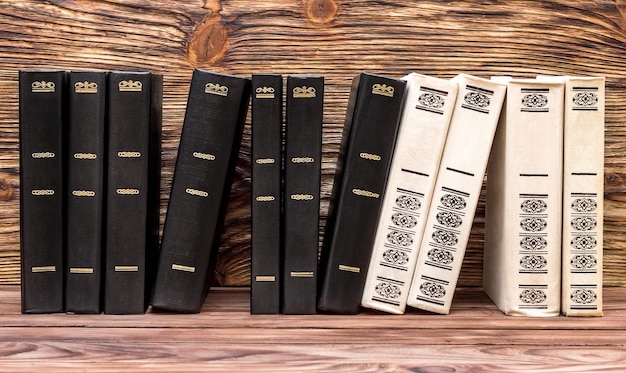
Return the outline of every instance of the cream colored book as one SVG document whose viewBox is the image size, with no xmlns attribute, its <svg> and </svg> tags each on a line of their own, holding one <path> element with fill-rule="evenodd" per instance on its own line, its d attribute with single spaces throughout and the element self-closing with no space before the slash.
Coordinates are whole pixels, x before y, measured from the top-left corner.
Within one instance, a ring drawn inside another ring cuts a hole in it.
<svg viewBox="0 0 626 373">
<path fill-rule="evenodd" d="M 457 96 L 458 83 L 413 73 L 403 78 L 408 82 L 408 89 L 390 171 L 388 178 L 362 299 L 362 306 L 396 314 L 404 314 L 410 285 L 430 203 L 435 180 L 452 113 Z"/>
<path fill-rule="evenodd" d="M 506 102 L 494 143 L 487 174 L 486 215 L 483 284 L 485 292 L 505 314 L 521 316 L 554 316 L 560 314 L 562 218 L 563 134 L 564 85 L 562 81 L 542 81 L 534 79 L 509 79 Z"/>
<path fill-rule="evenodd" d="M 498 120 L 506 92 L 506 85 L 485 79 L 462 74 L 452 79 L 460 85 L 433 193 L 432 202 L 428 213 L 415 271 L 407 302 L 408 305 L 437 313 L 445 314 L 449 312 L 471 229 Z"/>
<path fill-rule="evenodd" d="M 605 81 L 604 77 L 542 77 L 538 79 L 562 79 L 565 83 L 564 130 L 563 219 L 561 311 L 568 316 L 602 316 L 603 246 L 603 213 L 604 167 Z"/>
</svg>

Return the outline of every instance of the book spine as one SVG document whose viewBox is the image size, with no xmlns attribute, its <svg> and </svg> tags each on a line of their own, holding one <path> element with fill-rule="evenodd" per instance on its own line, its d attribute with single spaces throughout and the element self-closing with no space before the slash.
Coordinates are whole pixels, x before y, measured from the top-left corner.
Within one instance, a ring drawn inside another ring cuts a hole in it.
<svg viewBox="0 0 626 373">
<path fill-rule="evenodd" d="M 284 199 L 284 225 L 283 238 L 284 242 L 282 312 L 286 314 L 316 314 L 317 271 L 319 244 L 319 231 L 322 127 L 323 115 L 324 81 L 323 77 L 307 77 L 289 76 L 287 80 L 286 103 Z"/>
<path fill-rule="evenodd" d="M 322 283 L 318 299 L 318 308 L 323 311 L 350 314 L 358 313 L 360 306 L 377 225 L 377 221 L 403 106 L 406 88 L 406 81 L 363 73 L 353 82 L 335 180 L 325 235 L 320 267 L 324 271 L 321 275 Z"/>
<path fill-rule="evenodd" d="M 108 96 L 107 109 L 108 125 L 107 186 L 104 312 L 108 314 L 137 314 L 144 313 L 148 306 L 147 297 L 152 281 L 150 277 L 152 260 L 159 250 L 154 235 L 158 230 L 158 221 L 155 217 L 154 194 L 159 194 L 160 132 L 160 119 L 162 84 L 162 76 L 144 72 L 113 72 L 108 75 Z"/>
<path fill-rule="evenodd" d="M 102 309 L 102 267 L 104 176 L 106 72 L 70 72 L 69 77 L 69 100 L 67 156 L 67 224 L 66 237 L 67 241 L 66 286 L 66 312 L 75 313 L 100 313 Z"/>
<path fill-rule="evenodd" d="M 395 314 L 404 314 L 409 290 L 430 204 L 435 181 L 458 89 L 458 83 L 436 78 L 411 74 L 405 78 L 408 83 L 408 89 L 388 180 L 384 196 L 362 300 L 361 306 Z M 400 241 L 393 239 L 405 234 L 406 240 Z"/>
<path fill-rule="evenodd" d="M 568 77 L 565 81 L 564 149 L 563 207 L 562 298 L 562 312 L 568 316 L 602 316 L 603 244 L 604 154 L 604 128 L 605 86 L 603 77 Z"/>
<path fill-rule="evenodd" d="M 63 152 L 65 124 L 65 85 L 66 73 L 58 71 L 19 71 L 20 170 L 20 242 L 21 264 L 21 313 L 48 313 L 64 311 L 64 197 L 64 156 Z"/>
<path fill-rule="evenodd" d="M 486 204 L 486 228 L 483 281 L 485 290 L 499 309 L 508 315 L 539 316 L 554 316 L 560 313 L 561 273 L 563 146 L 563 117 L 564 93 L 563 82 L 545 82 L 534 80 L 508 80 L 507 100 L 496 138 L 488 172 Z"/>
<path fill-rule="evenodd" d="M 207 289 L 207 279 L 211 278 L 227 205 L 231 183 L 237 157 L 250 96 L 250 79 L 242 78 L 196 69 L 193 73 L 174 174 L 165 224 L 161 244 L 161 251 L 157 270 L 155 287 L 151 303 L 153 307 L 182 312 L 195 313 L 200 312 Z"/>
<path fill-rule="evenodd" d="M 282 98 L 283 84 L 281 75 L 252 75 L 252 132 L 251 145 L 252 149 L 251 170 L 252 177 L 251 222 L 251 296 L 250 313 L 255 314 L 280 314 L 281 272 L 281 246 L 282 168 L 282 129 L 283 109 Z"/>
<path fill-rule="evenodd" d="M 432 203 L 427 216 L 425 229 L 418 256 L 407 303 L 411 306 L 437 313 L 448 314 L 463 260 L 482 186 L 490 150 L 506 91 L 506 86 L 483 79 L 462 74 L 453 79 L 459 83 L 459 90 L 445 144 L 432 198 Z"/>
</svg>

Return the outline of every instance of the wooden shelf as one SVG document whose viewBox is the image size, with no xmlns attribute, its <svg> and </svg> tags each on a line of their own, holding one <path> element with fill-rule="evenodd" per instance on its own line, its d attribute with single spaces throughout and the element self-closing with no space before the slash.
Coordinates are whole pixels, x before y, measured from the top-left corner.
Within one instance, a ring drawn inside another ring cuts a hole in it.
<svg viewBox="0 0 626 373">
<path fill-rule="evenodd" d="M 177 314 L 149 312 L 145 315 L 21 315 L 19 286 L 0 286 L 0 371 L 23 372 L 43 371 L 47 373 L 82 371 L 89 369 L 151 372 L 252 370 L 269 372 L 286 371 L 322 371 L 422 372 L 480 371 L 485 372 L 541 371 L 557 372 L 626 371 L 626 288 L 605 288 L 605 316 L 598 318 L 528 318 L 503 316 L 479 288 L 459 289 L 450 314 L 443 316 L 412 310 L 402 316 L 365 312 L 355 316 L 331 315 L 292 316 L 286 315 L 249 315 L 249 291 L 245 288 L 220 288 L 212 290 L 200 314 Z"/>
</svg>

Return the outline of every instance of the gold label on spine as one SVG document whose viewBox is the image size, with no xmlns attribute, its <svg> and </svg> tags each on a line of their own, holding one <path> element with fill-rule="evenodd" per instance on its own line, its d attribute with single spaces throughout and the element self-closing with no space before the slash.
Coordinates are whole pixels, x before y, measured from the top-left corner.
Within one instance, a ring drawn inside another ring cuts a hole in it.
<svg viewBox="0 0 626 373">
<path fill-rule="evenodd" d="M 139 271 L 139 267 L 137 266 L 115 266 L 114 269 L 115 272 L 137 272 Z"/>
<path fill-rule="evenodd" d="M 379 198 L 380 196 L 380 194 L 365 190 L 354 188 L 356 189 L 352 189 L 352 193 L 356 195 L 372 198 Z"/>
<path fill-rule="evenodd" d="M 265 87 L 258 87 L 255 91 L 255 97 L 261 99 L 270 99 L 275 98 L 275 90 L 273 87 L 269 87 L 263 86 Z"/>
<path fill-rule="evenodd" d="M 98 86 L 96 82 L 93 82 L 86 81 L 82 82 L 76 82 L 74 86 L 75 92 L 78 93 L 85 93 L 90 94 L 99 92 L 98 91 Z"/>
<path fill-rule="evenodd" d="M 388 97 L 392 97 L 394 96 L 394 92 L 395 90 L 393 86 L 389 86 L 385 84 L 377 84 L 379 83 L 372 85 L 372 94 L 380 95 Z"/>
<path fill-rule="evenodd" d="M 191 266 L 182 265 L 176 264 L 172 264 L 171 269 L 174 270 L 193 273 L 195 272 L 195 267 Z"/>
<path fill-rule="evenodd" d="M 83 190 L 73 190 L 72 193 L 73 196 L 82 197 L 93 197 L 96 195 L 95 191 Z"/>
<path fill-rule="evenodd" d="M 69 269 L 69 272 L 75 274 L 92 274 L 94 273 L 94 269 L 92 268 L 83 268 L 73 267 Z"/>
<path fill-rule="evenodd" d="M 118 88 L 120 92 L 141 92 L 143 86 L 142 82 L 138 81 L 130 80 L 123 80 L 118 83 Z"/>
<path fill-rule="evenodd" d="M 275 199 L 275 197 L 273 196 L 259 196 L 255 198 L 256 201 L 263 202 L 267 202 L 274 201 Z"/>
<path fill-rule="evenodd" d="M 47 158 L 53 158 L 55 157 L 55 153 L 51 152 L 36 152 L 31 154 L 32 158 L 36 159 Z"/>
<path fill-rule="evenodd" d="M 31 84 L 31 91 L 34 93 L 51 93 L 55 92 L 55 88 L 56 86 L 54 82 L 40 81 L 36 81 Z"/>
<path fill-rule="evenodd" d="M 228 87 L 215 83 L 207 83 L 205 86 L 205 93 L 217 95 L 226 97 L 228 94 Z"/>
<path fill-rule="evenodd" d="M 206 160 L 212 161 L 216 159 L 215 155 L 212 154 L 197 152 L 192 153 L 193 157 L 201 159 Z"/>
<path fill-rule="evenodd" d="M 139 189 L 127 188 L 118 188 L 120 189 L 116 189 L 116 193 L 120 195 L 136 195 L 140 194 L 140 193 Z"/>
<path fill-rule="evenodd" d="M 272 158 L 263 158 L 262 159 L 258 159 L 254 162 L 256 163 L 259 164 L 274 164 L 275 162 L 276 161 Z"/>
<path fill-rule="evenodd" d="M 379 155 L 374 154 L 363 152 L 359 154 L 360 158 L 368 160 L 377 161 L 379 161 L 383 158 Z"/>
<path fill-rule="evenodd" d="M 72 156 L 76 159 L 87 160 L 92 160 L 97 159 L 97 155 L 93 153 L 76 153 Z"/>
<path fill-rule="evenodd" d="M 256 276 L 255 279 L 258 282 L 274 282 L 276 281 L 276 277 L 274 276 Z"/>
<path fill-rule="evenodd" d="M 343 265 L 339 265 L 338 268 L 342 271 L 346 271 L 356 273 L 360 273 L 360 268 L 358 267 Z"/>
<path fill-rule="evenodd" d="M 293 271 L 291 273 L 290 271 L 290 276 L 293 277 L 305 278 L 309 278 L 313 277 L 314 273 L 311 271 L 307 272 L 303 272 Z"/>
<path fill-rule="evenodd" d="M 52 272 L 56 272 L 56 266 L 34 266 L 36 267 L 31 267 L 31 272 L 34 273 Z"/>
<path fill-rule="evenodd" d="M 55 194 L 55 191 L 50 189 L 37 189 L 31 191 L 31 194 L 35 196 L 50 196 Z"/>
<path fill-rule="evenodd" d="M 301 86 L 303 87 L 297 87 L 293 89 L 293 98 L 312 98 L 316 97 L 316 89 L 313 87 Z"/>
<path fill-rule="evenodd" d="M 141 157 L 141 153 L 140 152 L 132 151 L 121 151 L 117 153 L 117 156 L 120 158 L 137 158 Z"/>
<path fill-rule="evenodd" d="M 291 159 L 292 163 L 314 163 L 315 161 L 315 159 L 311 157 L 294 157 L 292 158 Z"/>
<path fill-rule="evenodd" d="M 294 194 L 289 197 L 293 200 L 300 200 L 298 201 L 307 200 L 313 200 L 314 198 L 314 196 L 310 194 Z"/>
<path fill-rule="evenodd" d="M 209 193 L 208 192 L 195 189 L 191 188 L 187 188 L 185 191 L 187 193 L 191 195 L 202 197 L 208 197 Z"/>
</svg>

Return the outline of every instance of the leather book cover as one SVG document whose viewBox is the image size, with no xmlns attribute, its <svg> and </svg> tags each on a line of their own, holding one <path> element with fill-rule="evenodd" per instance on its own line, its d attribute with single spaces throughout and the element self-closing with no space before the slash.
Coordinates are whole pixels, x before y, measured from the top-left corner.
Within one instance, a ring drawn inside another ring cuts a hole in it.
<svg viewBox="0 0 626 373">
<path fill-rule="evenodd" d="M 331 199 L 331 204 L 325 233 L 320 270 L 322 285 L 319 293 L 318 306 L 319 310 L 347 314 L 359 313 L 361 300 L 375 236 L 378 218 L 403 107 L 407 81 L 363 73 L 353 82 Z"/>
<path fill-rule="evenodd" d="M 147 308 L 153 276 L 155 257 L 158 253 L 158 197 L 160 186 L 160 149 L 162 76 L 145 72 L 111 72 L 108 78 L 108 143 L 105 278 L 104 312 L 108 314 L 143 314 Z"/>
<path fill-rule="evenodd" d="M 280 269 L 281 251 L 282 166 L 282 130 L 283 108 L 282 100 L 283 83 L 282 76 L 277 74 L 260 74 L 252 76 L 252 152 L 251 167 L 252 187 L 251 210 L 251 294 L 250 313 L 255 314 L 280 314 L 281 273 Z"/>
<path fill-rule="evenodd" d="M 283 286 L 282 313 L 287 314 L 316 314 L 317 267 L 319 247 L 320 186 L 321 178 L 321 154 L 324 88 L 324 77 L 308 76 L 289 76 L 287 79 L 286 102 L 285 150 L 284 201 L 284 235 Z"/>
<path fill-rule="evenodd" d="M 161 252 L 157 270 L 155 287 L 151 303 L 153 307 L 188 313 L 200 312 L 211 279 L 230 191 L 235 166 L 250 98 L 250 79 L 196 69 L 193 73 L 179 147 L 161 245 Z"/>
<path fill-rule="evenodd" d="M 21 305 L 22 313 L 48 313 L 64 311 L 64 210 L 63 206 L 64 180 L 63 153 L 65 122 L 65 87 L 66 73 L 59 71 L 19 71 L 20 201 Z"/>
<path fill-rule="evenodd" d="M 103 224 L 105 133 L 106 72 L 69 72 L 68 97 L 67 186 L 66 199 L 67 227 L 66 231 L 67 247 L 66 255 L 67 259 L 65 273 L 66 295 L 66 313 L 100 313 L 102 309 L 102 270 Z"/>
</svg>

